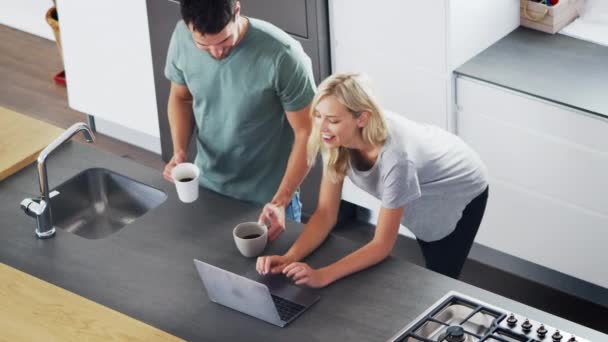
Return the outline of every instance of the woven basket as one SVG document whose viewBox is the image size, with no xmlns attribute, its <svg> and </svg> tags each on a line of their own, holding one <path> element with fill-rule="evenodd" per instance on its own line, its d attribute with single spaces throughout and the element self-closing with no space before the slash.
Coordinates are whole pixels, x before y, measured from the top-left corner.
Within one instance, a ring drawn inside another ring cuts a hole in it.
<svg viewBox="0 0 608 342">
<path fill-rule="evenodd" d="M 47 22 L 51 27 L 61 56 L 62 62 L 63 64 L 63 59 L 61 41 L 60 34 L 59 23 L 57 19 L 55 19 L 57 16 L 57 11 L 55 6 L 52 6 L 46 13 L 45 18 Z"/>
<path fill-rule="evenodd" d="M 582 0 L 560 0 L 556 5 L 550 6 L 540 3 L 527 0 L 520 0 L 520 24 L 526 27 L 553 34 L 557 32 L 570 23 L 579 15 L 579 8 L 582 4 Z"/>
</svg>

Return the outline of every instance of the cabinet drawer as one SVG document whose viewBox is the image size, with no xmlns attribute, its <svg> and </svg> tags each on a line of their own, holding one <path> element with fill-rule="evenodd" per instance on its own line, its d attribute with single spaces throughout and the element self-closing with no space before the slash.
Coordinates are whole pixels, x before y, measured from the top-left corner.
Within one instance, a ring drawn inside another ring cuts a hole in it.
<svg viewBox="0 0 608 342">
<path fill-rule="evenodd" d="M 462 112 L 479 114 L 484 116 L 491 120 L 499 121 L 505 124 L 552 137 L 556 139 L 570 142 L 579 145 L 583 148 L 596 151 L 600 153 L 608 153 L 608 119 L 604 119 L 594 115 L 578 112 L 561 105 L 535 98 L 497 86 L 463 77 L 457 77 L 457 100 L 458 106 Z"/>
<path fill-rule="evenodd" d="M 527 189 L 541 195 L 589 210 L 591 214 L 608 215 L 608 205 L 604 194 L 608 193 L 608 183 L 605 178 L 608 173 L 608 121 L 589 116 L 492 86 L 480 84 L 474 81 L 458 79 L 458 133 L 474 148 L 478 151 L 487 165 L 492 177 Z"/>
<path fill-rule="evenodd" d="M 533 193 L 524 188 L 495 180 L 490 181 L 490 195 L 484 217 L 475 242 L 484 245 L 604 287 L 608 288 L 608 272 L 597 272 L 604 269 L 608 263 L 608 255 L 605 251 L 605 243 L 608 239 L 608 216 L 590 214 L 583 208 L 574 206 Z"/>
</svg>

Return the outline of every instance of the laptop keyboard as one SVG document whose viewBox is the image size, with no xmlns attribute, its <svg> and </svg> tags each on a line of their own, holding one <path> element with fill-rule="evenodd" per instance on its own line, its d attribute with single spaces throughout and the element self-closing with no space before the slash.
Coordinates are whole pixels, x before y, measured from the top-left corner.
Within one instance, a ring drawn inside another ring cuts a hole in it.
<svg viewBox="0 0 608 342">
<path fill-rule="evenodd" d="M 284 321 L 288 321 L 301 311 L 305 309 L 305 307 L 296 303 L 289 301 L 277 296 L 270 294 L 274 302 L 280 317 Z"/>
</svg>

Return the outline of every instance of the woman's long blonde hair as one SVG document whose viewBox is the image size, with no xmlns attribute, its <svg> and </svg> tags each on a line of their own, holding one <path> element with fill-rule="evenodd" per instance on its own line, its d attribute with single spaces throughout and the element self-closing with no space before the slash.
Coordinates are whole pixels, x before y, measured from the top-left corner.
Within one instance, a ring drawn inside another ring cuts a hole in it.
<svg viewBox="0 0 608 342">
<path fill-rule="evenodd" d="M 387 137 L 387 126 L 382 112 L 364 79 L 360 74 L 349 73 L 331 75 L 320 84 L 311 105 L 310 115 L 314 123 L 317 106 L 321 100 L 328 96 L 334 96 L 356 119 L 364 112 L 369 112 L 369 118 L 366 126 L 361 129 L 361 135 L 364 141 L 375 146 L 382 146 Z M 344 179 L 350 160 L 350 152 L 348 148 L 342 146 L 329 149 L 325 147 L 322 141 L 319 127 L 314 126 L 307 142 L 307 161 L 310 166 L 314 165 L 319 151 L 322 155 L 324 171 L 334 183 Z"/>
</svg>

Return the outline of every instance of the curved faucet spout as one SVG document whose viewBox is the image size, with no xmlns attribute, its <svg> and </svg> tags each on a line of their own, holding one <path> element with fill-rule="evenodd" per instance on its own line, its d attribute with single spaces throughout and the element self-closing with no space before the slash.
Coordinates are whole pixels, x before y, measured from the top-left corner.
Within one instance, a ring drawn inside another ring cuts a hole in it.
<svg viewBox="0 0 608 342">
<path fill-rule="evenodd" d="M 39 182 L 40 186 L 41 194 L 44 200 L 48 200 L 48 181 L 46 173 L 46 160 L 50 154 L 56 150 L 61 145 L 72 138 L 77 132 L 82 132 L 87 142 L 90 143 L 94 142 L 94 135 L 90 128 L 87 124 L 81 122 L 73 125 L 67 129 L 58 137 L 42 150 L 37 159 L 38 165 Z"/>
<path fill-rule="evenodd" d="M 45 148 L 41 152 L 37 158 L 39 182 L 41 194 L 40 203 L 46 204 L 41 207 L 40 213 L 35 213 L 38 219 L 38 226 L 36 232 L 39 237 L 44 238 L 52 236 L 54 231 L 50 202 L 46 165 L 46 161 L 49 155 L 55 151 L 60 145 L 69 140 L 78 132 L 82 132 L 87 142 L 91 143 L 94 142 L 95 137 L 92 131 L 88 125 L 84 123 L 76 123 L 70 127 L 65 131 Z"/>
</svg>

